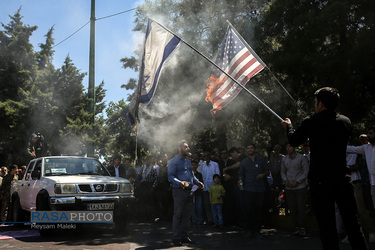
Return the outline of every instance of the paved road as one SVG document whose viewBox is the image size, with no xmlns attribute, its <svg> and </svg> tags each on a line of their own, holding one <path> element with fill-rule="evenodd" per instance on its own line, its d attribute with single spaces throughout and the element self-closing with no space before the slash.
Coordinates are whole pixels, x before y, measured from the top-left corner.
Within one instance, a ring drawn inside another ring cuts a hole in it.
<svg viewBox="0 0 375 250">
<path fill-rule="evenodd" d="M 319 238 L 316 230 L 310 231 L 310 236 L 305 238 L 298 238 L 290 236 L 292 232 L 289 226 L 281 229 L 277 229 L 271 228 L 262 230 L 264 235 L 262 239 L 245 239 L 245 232 L 233 227 L 228 227 L 224 229 L 216 229 L 209 227 L 191 228 L 191 238 L 197 243 L 193 245 L 185 245 L 181 247 L 174 247 L 171 242 L 171 222 L 148 222 L 146 223 L 130 223 L 127 233 L 122 235 L 114 234 L 109 227 L 104 226 L 95 228 L 88 226 L 81 227 L 74 230 L 66 230 L 47 238 L 40 236 L 38 231 L 34 229 L 29 225 L 18 229 L 11 226 L 0 228 L 0 249 L 53 249 L 57 250 L 74 249 L 175 249 L 224 249 L 283 250 L 314 250 L 321 249 Z M 340 248 L 344 250 L 351 249 L 349 245 L 345 244 L 341 244 Z M 375 243 L 371 243 L 368 249 L 375 249 Z"/>
</svg>

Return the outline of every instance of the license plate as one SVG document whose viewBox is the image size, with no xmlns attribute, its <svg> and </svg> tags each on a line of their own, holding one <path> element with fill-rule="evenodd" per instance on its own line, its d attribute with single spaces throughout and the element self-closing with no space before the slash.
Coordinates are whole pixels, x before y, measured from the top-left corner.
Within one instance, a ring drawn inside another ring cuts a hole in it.
<svg viewBox="0 0 375 250">
<path fill-rule="evenodd" d="M 114 203 L 91 203 L 93 204 L 88 204 L 87 210 L 109 210 L 114 209 Z"/>
</svg>

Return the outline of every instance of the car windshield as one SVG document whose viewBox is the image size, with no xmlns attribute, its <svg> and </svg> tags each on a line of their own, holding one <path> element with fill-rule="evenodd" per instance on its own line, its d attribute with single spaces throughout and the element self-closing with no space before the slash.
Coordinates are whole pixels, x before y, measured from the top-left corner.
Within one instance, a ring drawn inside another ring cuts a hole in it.
<svg viewBox="0 0 375 250">
<path fill-rule="evenodd" d="M 45 158 L 44 176 L 71 175 L 92 175 L 111 176 L 108 172 L 97 160 L 88 158 Z"/>
</svg>

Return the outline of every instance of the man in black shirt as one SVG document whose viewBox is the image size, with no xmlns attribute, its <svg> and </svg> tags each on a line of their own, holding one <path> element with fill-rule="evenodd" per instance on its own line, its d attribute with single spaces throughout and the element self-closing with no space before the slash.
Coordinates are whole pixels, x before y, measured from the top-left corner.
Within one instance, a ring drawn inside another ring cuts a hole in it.
<svg viewBox="0 0 375 250">
<path fill-rule="evenodd" d="M 226 174 L 226 178 L 228 179 L 231 184 L 233 188 L 234 200 L 235 211 L 233 215 L 233 219 L 236 224 L 241 227 L 245 227 L 245 223 L 244 218 L 245 218 L 244 199 L 244 191 L 239 188 L 238 181 L 239 181 L 238 176 L 239 169 L 241 161 L 246 158 L 246 154 L 241 154 L 239 148 L 233 147 L 229 151 L 230 157 L 235 163 L 224 168 L 223 169 L 223 174 Z"/>
<path fill-rule="evenodd" d="M 220 159 L 218 162 L 220 171 L 222 178 L 221 183 L 225 190 L 225 194 L 223 202 L 223 209 L 222 213 L 225 226 L 226 225 L 231 225 L 236 223 L 235 219 L 236 217 L 236 206 L 235 197 L 236 199 L 234 187 L 237 183 L 238 180 L 233 179 L 234 175 L 232 174 L 230 175 L 231 171 L 225 172 L 222 170 L 237 163 L 236 160 L 229 158 L 229 154 L 227 149 L 221 149 L 220 152 Z M 238 173 L 238 168 L 237 171 Z"/>
<path fill-rule="evenodd" d="M 123 165 L 119 164 L 121 163 L 121 156 L 119 155 L 115 155 L 113 159 L 113 165 L 109 166 L 107 169 L 111 175 L 112 176 L 126 178 L 126 170 Z"/>
<path fill-rule="evenodd" d="M 304 119 L 298 128 L 294 129 L 289 118 L 282 122 L 282 126 L 286 129 L 289 142 L 294 148 L 302 144 L 309 138 L 311 152 L 310 165 L 310 169 L 308 177 L 312 204 L 320 230 L 320 236 L 322 243 L 324 249 L 330 250 L 339 249 L 339 241 L 336 229 L 335 212 L 335 202 L 338 207 L 347 231 L 348 237 L 353 249 L 368 249 L 358 221 L 356 204 L 352 187 L 349 181 L 346 177 L 346 146 L 352 130 L 351 123 L 348 118 L 335 112 L 337 106 L 339 101 L 339 94 L 337 89 L 326 87 L 320 89 L 315 92 L 315 107 L 316 113 Z"/>
</svg>

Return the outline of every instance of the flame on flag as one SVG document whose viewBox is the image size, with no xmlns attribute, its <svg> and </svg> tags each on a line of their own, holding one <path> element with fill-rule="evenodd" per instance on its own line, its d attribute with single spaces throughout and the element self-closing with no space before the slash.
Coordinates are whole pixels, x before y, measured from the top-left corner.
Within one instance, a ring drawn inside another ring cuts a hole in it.
<svg viewBox="0 0 375 250">
<path fill-rule="evenodd" d="M 243 88 L 222 72 L 223 71 L 232 77 L 240 84 L 244 86 L 250 79 L 252 77 L 258 73 L 267 66 L 262 61 L 245 41 L 231 25 L 230 25 L 227 30 L 225 37 L 221 43 L 215 63 L 221 70 L 214 68 L 211 73 L 210 77 L 206 80 L 207 86 L 206 92 L 207 94 L 205 100 L 212 103 L 213 107 L 211 113 L 215 114 L 216 112 L 224 107 L 236 97 Z"/>
<path fill-rule="evenodd" d="M 222 81 L 219 81 L 221 80 L 212 76 L 206 80 L 207 87 L 206 91 L 206 95 L 207 94 L 205 99 L 207 103 L 208 102 L 212 102 L 214 97 L 214 94 L 221 85 L 222 85 Z"/>
</svg>

